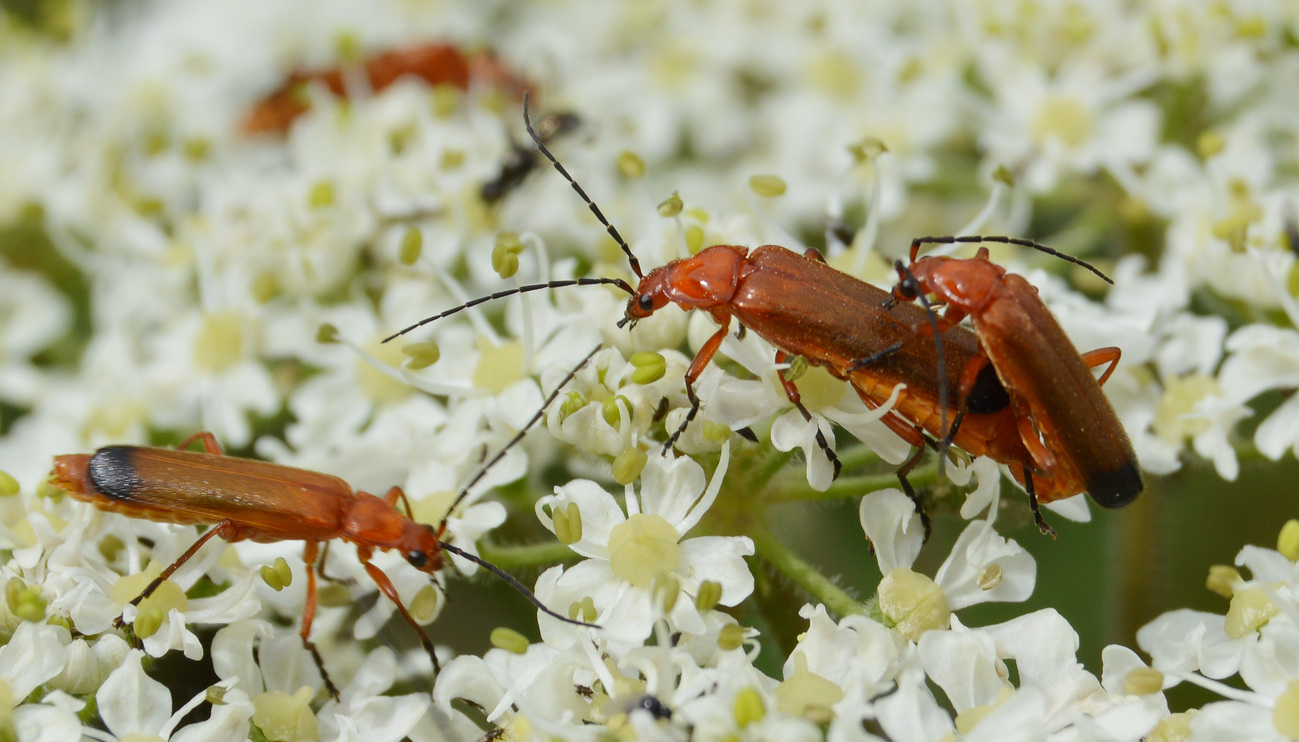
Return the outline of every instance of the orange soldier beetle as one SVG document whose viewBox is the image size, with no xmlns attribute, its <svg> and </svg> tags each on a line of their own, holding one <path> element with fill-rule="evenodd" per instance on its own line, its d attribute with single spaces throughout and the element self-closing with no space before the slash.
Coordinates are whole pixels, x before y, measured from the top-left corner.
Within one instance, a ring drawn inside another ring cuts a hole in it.
<svg viewBox="0 0 1299 742">
<path fill-rule="evenodd" d="M 422 79 L 431 86 L 446 84 L 466 91 L 474 81 L 501 87 L 517 99 L 530 90 L 529 84 L 507 68 L 489 52 L 480 50 L 467 52 L 455 45 L 443 43 L 427 43 L 405 49 L 383 52 L 367 58 L 363 65 L 370 91 L 377 93 L 407 75 Z M 242 122 L 243 133 L 251 135 L 286 133 L 294 120 L 309 108 L 300 95 L 300 88 L 307 83 L 315 82 L 324 85 L 334 96 L 345 97 L 347 92 L 342 68 L 294 71 L 283 85 L 257 103 Z"/>
<path fill-rule="evenodd" d="M 133 446 L 106 446 L 95 453 L 56 456 L 50 483 L 101 510 L 164 523 L 213 526 L 129 603 L 137 606 L 216 535 L 228 542 L 247 540 L 263 543 L 303 539 L 307 579 L 306 596 L 299 635 L 320 668 L 326 687 L 335 700 L 339 695 L 310 636 L 317 601 L 316 566 L 322 543 L 338 538 L 356 545 L 359 560 L 373 581 L 416 631 L 437 672 L 441 670 L 431 639 L 406 609 L 389 577 L 370 561 L 375 550 L 397 550 L 414 568 L 432 575 L 444 566 L 443 551 L 455 554 L 489 570 L 521 592 L 542 611 L 558 620 L 585 627 L 599 627 L 561 615 L 541 603 L 523 584 L 498 567 L 443 540 L 450 514 L 470 490 L 537 422 L 565 385 L 599 351 L 599 346 L 565 377 L 525 426 L 463 487 L 437 529 L 411 520 L 409 503 L 400 487 L 394 486 L 381 498 L 352 488 L 338 477 L 260 461 L 226 456 L 211 432 L 199 432 L 186 439 L 176 450 Z M 203 453 L 183 450 L 196 441 L 203 442 Z M 406 506 L 406 515 L 396 508 L 399 499 Z M 120 629 L 125 624 L 121 616 L 113 624 Z"/>
<path fill-rule="evenodd" d="M 940 329 L 933 313 L 909 303 L 895 302 L 890 293 L 829 267 L 813 249 L 801 255 L 779 246 L 747 247 L 718 245 L 644 273 L 624 239 L 531 127 L 525 96 L 525 124 L 542 152 L 574 189 L 626 255 L 639 282 L 637 288 L 618 278 L 588 277 L 528 285 L 487 295 L 423 320 L 390 336 L 387 341 L 467 308 L 515 294 L 574 285 L 612 285 L 631 295 L 620 327 L 647 317 L 670 303 L 708 312 L 721 327 L 701 347 L 684 376 L 691 407 L 684 421 L 663 446 L 666 453 L 697 414 L 701 404 L 692 387 L 720 347 L 732 318 L 776 346 L 778 363 L 795 354 L 849 382 L 868 408 L 886 404 L 898 383 L 907 384 L 882 422 L 918 450 L 897 472 L 902 488 L 914 499 L 928 533 L 929 519 L 905 476 L 917 465 L 926 446 L 942 449 L 949 443 L 1009 465 L 1017 480 L 1026 485 L 1037 524 L 1044 533 L 1054 534 L 1040 514 L 1034 486 L 1048 502 L 1085 491 L 1087 484 L 1069 472 L 1040 470 L 1020 434 L 1020 423 L 1008 392 L 975 333 L 950 322 Z M 781 374 L 780 379 L 787 396 L 807 420 L 811 418 L 794 384 Z M 839 473 L 840 464 L 819 430 L 816 439 Z M 991 240 L 1034 247 L 1059 254 L 1032 241 L 1001 237 Z M 917 329 L 928 323 L 938 339 L 922 339 Z M 948 389 L 959 391 L 954 400 L 948 400 Z"/>
<path fill-rule="evenodd" d="M 613 285 L 631 296 L 620 327 L 644 318 L 671 302 L 708 311 L 722 327 L 702 347 L 684 375 L 691 408 L 682 424 L 663 446 L 667 452 L 701 407 L 693 385 L 724 340 L 732 316 L 779 348 L 777 360 L 782 362 L 790 355 L 800 355 L 851 382 L 862 400 L 872 408 L 887 402 L 898 382 L 908 384 L 883 422 L 919 450 L 898 472 L 900 483 L 915 501 L 928 529 L 928 518 L 905 477 L 919 461 L 927 441 L 925 431 L 943 437 L 955 411 L 946 399 L 946 391 L 980 351 L 976 335 L 959 326 L 939 332 L 939 341 L 918 340 L 914 327 L 932 319 L 915 305 L 901 304 L 885 312 L 889 293 L 828 267 L 814 250 L 802 256 L 778 246 L 758 247 L 714 246 L 645 274 L 629 246 L 586 193 L 557 160 L 531 125 L 525 96 L 525 126 L 539 148 L 576 191 L 625 254 L 640 283 L 636 289 L 620 278 L 588 277 L 533 284 L 493 293 L 424 319 L 386 338 L 385 343 L 424 325 L 481 304 L 521 293 L 568 286 Z M 968 414 L 964 431 L 957 432 L 956 443 L 976 454 L 1001 454 L 999 460 L 1023 460 L 1028 456 L 1016 437 L 999 434 L 1008 428 L 1009 400 L 991 368 L 966 391 L 959 407 Z M 786 395 L 807 420 L 811 418 L 794 384 L 780 375 Z M 840 464 L 819 429 L 815 437 L 839 474 Z M 950 349 L 944 360 L 943 346 Z"/>
<path fill-rule="evenodd" d="M 992 365 L 1010 398 L 1018 433 L 1030 456 L 1012 463 L 1016 476 L 1034 495 L 1033 480 L 1044 475 L 1054 482 L 1035 491 L 1038 501 L 1045 503 L 1085 490 L 1101 507 L 1118 508 L 1132 501 L 1144 488 L 1131 443 L 1101 388 L 1116 366 L 1121 354 L 1117 347 L 1100 348 L 1080 355 L 1030 283 L 990 261 L 987 248 L 981 246 L 973 260 L 935 256 L 917 257 L 921 244 L 998 241 L 1025 245 L 1025 241 L 971 236 L 918 238 L 911 242 L 910 265 L 896 264 L 900 279 L 892 293 L 894 301 L 911 301 L 934 293 L 934 304 L 947 307 L 942 321 L 953 325 L 969 315 L 984 354 L 971 360 L 959 379 L 962 392 Z M 1084 262 L 1032 243 L 1037 248 L 1100 272 Z M 1108 364 L 1098 380 L 1090 370 Z"/>
</svg>

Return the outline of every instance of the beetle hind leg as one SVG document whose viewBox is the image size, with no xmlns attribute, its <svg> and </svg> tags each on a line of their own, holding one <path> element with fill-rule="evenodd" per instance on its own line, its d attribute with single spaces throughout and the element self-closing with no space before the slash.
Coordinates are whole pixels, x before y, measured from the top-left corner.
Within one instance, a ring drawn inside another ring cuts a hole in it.
<svg viewBox="0 0 1299 742">
<path fill-rule="evenodd" d="M 1024 482 L 1026 491 L 1029 497 L 1030 505 L 1034 518 L 1036 524 L 1040 532 L 1045 535 L 1049 535 L 1054 541 L 1057 537 L 1056 531 L 1047 523 L 1042 514 L 1033 483 L 1033 477 L 1031 472 L 1024 470 Z"/>
<path fill-rule="evenodd" d="M 812 422 L 812 414 L 801 401 L 801 395 L 793 381 L 787 379 L 782 371 L 778 371 L 777 376 L 789 400 L 801 414 L 805 421 Z M 815 434 L 815 440 L 833 467 L 833 478 L 838 479 L 842 469 L 842 464 L 818 425 Z M 776 355 L 776 363 L 784 363 L 788 358 L 788 354 L 779 350 Z"/>
</svg>

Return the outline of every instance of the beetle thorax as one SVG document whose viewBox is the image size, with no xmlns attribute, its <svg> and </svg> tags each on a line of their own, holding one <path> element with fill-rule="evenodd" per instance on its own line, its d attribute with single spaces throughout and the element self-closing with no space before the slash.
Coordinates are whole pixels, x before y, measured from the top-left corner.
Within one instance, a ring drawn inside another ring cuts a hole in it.
<svg viewBox="0 0 1299 742">
<path fill-rule="evenodd" d="M 976 314 L 993 298 L 1004 275 L 1004 270 L 991 263 L 975 260 L 959 260 L 931 257 L 922 259 L 911 267 L 918 281 L 948 304 L 959 308 L 971 314 Z"/>
</svg>

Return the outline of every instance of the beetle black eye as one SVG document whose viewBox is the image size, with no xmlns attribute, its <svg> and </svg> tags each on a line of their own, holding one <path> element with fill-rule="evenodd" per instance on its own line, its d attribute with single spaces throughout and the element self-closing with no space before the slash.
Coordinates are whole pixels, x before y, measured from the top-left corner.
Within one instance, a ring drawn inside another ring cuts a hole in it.
<svg viewBox="0 0 1299 742">
<path fill-rule="evenodd" d="M 409 563 L 415 568 L 420 569 L 424 567 L 428 561 L 427 555 L 422 551 L 410 551 L 405 556 Z"/>
<path fill-rule="evenodd" d="M 648 294 L 642 294 L 637 299 L 638 308 L 642 311 L 647 313 L 653 311 L 654 307 L 653 297 Z"/>
</svg>

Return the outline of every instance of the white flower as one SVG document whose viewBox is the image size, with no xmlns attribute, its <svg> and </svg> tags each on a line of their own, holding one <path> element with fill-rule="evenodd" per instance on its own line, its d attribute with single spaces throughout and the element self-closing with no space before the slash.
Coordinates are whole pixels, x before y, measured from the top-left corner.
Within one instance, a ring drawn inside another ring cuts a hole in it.
<svg viewBox="0 0 1299 742">
<path fill-rule="evenodd" d="M 578 511 L 582 537 L 568 546 L 588 559 L 572 568 L 553 567 L 539 578 L 536 593 L 545 603 L 562 606 L 589 596 L 594 602 L 597 623 L 608 625 L 599 636 L 613 647 L 638 646 L 649 634 L 654 621 L 663 616 L 674 630 L 700 634 L 706 626 L 694 600 L 704 580 L 719 584 L 721 605 L 735 605 L 753 590 L 753 579 L 742 557 L 753 554 L 753 543 L 746 537 L 684 537 L 715 500 L 730 454 L 726 445 L 712 483 L 706 483 L 703 469 L 691 459 L 650 458 L 642 474 L 640 496 L 628 486 L 626 514 L 614 498 L 591 481 L 581 480 L 556 489 L 556 494 L 537 501 L 538 516 L 549 529 L 555 530 L 554 513 Z M 562 647 L 570 642 L 567 626 L 545 616 L 540 618 L 543 638 Z"/>
<path fill-rule="evenodd" d="M 39 687 L 53 679 L 66 669 L 70 654 L 67 648 L 71 636 L 65 628 L 38 622 L 22 621 L 15 628 L 12 635 L 0 650 L 0 691 L 4 697 L 0 702 L 0 710 L 20 739 L 47 742 L 73 738 L 81 729 L 77 714 L 85 704 L 56 689 L 45 693 L 40 703 L 25 703 L 26 699 Z"/>
<path fill-rule="evenodd" d="M 253 723 L 264 723 L 259 716 L 272 713 L 291 719 L 314 713 L 307 704 L 321 686 L 319 671 L 296 633 L 283 633 L 272 637 L 268 624 L 258 621 L 238 621 L 218 631 L 212 646 L 213 667 L 224 682 L 246 695 L 258 710 Z M 380 695 L 390 688 L 396 678 L 397 662 L 392 650 L 381 647 L 365 657 L 346 684 L 339 683 L 340 700 L 329 699 L 315 715 L 322 740 L 353 739 L 361 728 L 381 739 L 399 740 L 411 731 L 428 708 L 428 696 L 421 693 L 392 697 Z"/>
<path fill-rule="evenodd" d="M 0 320 L 0 383 L 0 397 L 12 404 L 26 404 L 42 386 L 39 371 L 30 364 L 31 357 L 67 331 L 71 316 L 69 304 L 39 276 L 16 270 L 0 262 Z"/>
<path fill-rule="evenodd" d="M 1027 64 L 1015 55 L 998 54 L 999 48 L 979 46 L 984 53 L 984 72 L 993 83 L 998 107 L 988 114 L 998 125 L 983 129 L 980 136 L 992 163 L 1026 171 L 1022 180 L 1029 189 L 1038 192 L 1054 188 L 1059 178 L 1069 173 L 1086 175 L 1105 168 L 1125 171 L 1148 160 L 1154 153 L 1161 112 L 1148 101 L 1128 98 L 1155 79 L 1145 72 L 1125 77 L 1111 74 L 1094 61 L 1084 57 L 1066 62 L 1051 76 L 1041 65 Z"/>
<path fill-rule="evenodd" d="M 1299 611 L 1295 589 L 1299 576 L 1294 563 L 1278 551 L 1247 546 L 1237 556 L 1236 565 L 1248 567 L 1252 579 L 1211 578 L 1210 587 L 1230 593 L 1231 603 L 1225 616 L 1184 610 L 1166 613 L 1138 631 L 1138 644 L 1152 656 L 1152 666 L 1167 677 L 1165 684 L 1189 682 L 1218 694 L 1226 700 L 1206 704 L 1190 722 L 1192 739 L 1225 739 L 1243 733 L 1254 739 L 1290 739 L 1295 735 L 1294 719 L 1299 717 Z M 1237 674 L 1245 689 L 1218 681 Z"/>
<path fill-rule="evenodd" d="M 932 580 L 918 575 L 914 578 L 930 584 L 940 591 L 943 610 L 932 617 L 945 626 L 946 612 L 989 601 L 1019 602 L 1029 598 L 1035 585 L 1036 563 L 1015 541 L 1002 538 L 992 528 L 991 520 L 976 520 L 966 527 Z M 901 490 L 889 489 L 870 493 L 863 498 L 860 508 L 861 522 L 868 538 L 875 547 L 877 560 L 888 584 L 888 575 L 916 574 L 909 569 L 919 552 L 924 536 L 913 502 Z M 929 595 L 923 600 L 939 600 L 940 595 Z M 982 478 L 987 479 L 988 470 L 986 466 Z M 904 599 L 897 609 L 910 602 Z M 919 593 L 912 598 L 922 599 Z"/>
<path fill-rule="evenodd" d="M 1267 390 L 1277 388 L 1292 388 L 1299 383 L 1299 334 L 1291 330 L 1265 325 L 1249 325 L 1234 332 L 1226 341 L 1226 348 L 1230 354 L 1219 372 L 1218 382 L 1223 394 L 1238 402 L 1244 402 Z M 1279 459 L 1288 449 L 1299 453 L 1299 403 L 1292 397 L 1284 402 L 1261 423 L 1255 433 L 1255 442 L 1261 452 L 1272 459 Z"/>
<path fill-rule="evenodd" d="M 86 731 L 94 739 L 114 740 L 148 736 L 171 740 L 219 739 L 220 735 L 242 736 L 248 733 L 253 707 L 246 695 L 227 684 L 222 684 L 223 703 L 214 709 L 209 719 L 177 730 L 177 725 L 193 709 L 207 700 L 207 689 L 199 693 L 173 713 L 171 693 L 165 686 L 146 675 L 141 664 L 143 653 L 132 649 L 121 665 L 105 680 L 95 695 L 100 716 L 111 735 L 106 736 L 92 730 Z"/>
<path fill-rule="evenodd" d="M 522 655 L 493 648 L 482 657 L 464 656 L 452 660 L 443 670 L 434 689 L 434 702 L 460 728 L 467 722 L 452 706 L 452 700 L 463 699 L 484 709 L 488 721 L 527 739 L 531 729 L 543 740 L 554 737 L 584 739 L 597 734 L 600 727 L 583 724 L 592 716 L 591 700 L 575 691 L 578 686 L 593 688 L 599 679 L 602 687 L 609 688 L 607 669 L 591 667 L 591 654 L 578 645 L 562 651 L 543 644 L 533 644 Z"/>
</svg>

